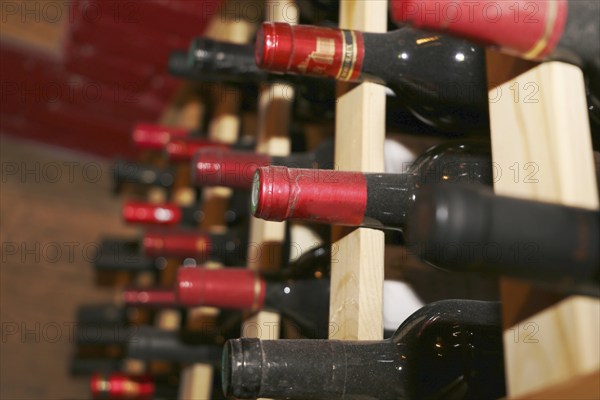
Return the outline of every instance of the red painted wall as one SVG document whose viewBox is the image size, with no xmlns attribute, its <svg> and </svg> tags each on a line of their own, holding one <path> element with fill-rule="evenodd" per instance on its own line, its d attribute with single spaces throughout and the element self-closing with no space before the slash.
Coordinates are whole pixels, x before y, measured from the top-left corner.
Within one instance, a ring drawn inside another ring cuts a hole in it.
<svg viewBox="0 0 600 400">
<path fill-rule="evenodd" d="M 8 41 L 0 41 L 0 53 L 2 81 L 0 90 L 0 131 L 4 134 L 17 135 L 105 156 L 131 154 L 129 134 L 132 126 L 139 121 L 156 121 L 182 82 L 167 75 L 166 67 L 170 50 L 187 48 L 192 37 L 201 35 L 210 19 L 216 15 L 221 0 L 135 1 L 120 0 L 66 1 L 70 5 L 67 30 L 61 54 L 56 56 Z"/>
</svg>

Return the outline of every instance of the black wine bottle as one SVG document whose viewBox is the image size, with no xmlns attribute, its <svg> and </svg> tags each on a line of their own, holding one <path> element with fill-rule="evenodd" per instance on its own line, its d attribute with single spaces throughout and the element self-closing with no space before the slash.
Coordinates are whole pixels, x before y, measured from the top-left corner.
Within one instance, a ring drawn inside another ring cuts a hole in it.
<svg viewBox="0 0 600 400">
<path fill-rule="evenodd" d="M 257 34 L 256 45 L 256 61 L 258 66 L 272 72 L 319 76 L 348 81 L 371 81 L 384 84 L 391 88 L 399 97 L 422 121 L 442 129 L 453 131 L 487 132 L 489 128 L 487 107 L 488 101 L 484 50 L 467 41 L 406 28 L 386 33 L 368 33 L 338 29 L 265 22 Z"/>
<path fill-rule="evenodd" d="M 584 294 L 600 296 L 600 214 L 596 211 L 494 195 L 488 188 L 455 186 L 451 187 L 428 187 L 421 190 L 409 218 L 407 230 L 408 240 L 423 259 L 435 266 L 450 270 L 472 270 L 551 283 L 558 289 L 579 291 Z"/>
<path fill-rule="evenodd" d="M 290 169 L 283 167 L 260 167 L 255 174 L 251 198 L 252 212 L 256 217 L 276 221 L 292 219 L 332 224 L 392 229 L 402 229 L 406 222 L 407 214 L 417 195 L 417 189 L 422 186 L 434 183 L 454 184 L 459 183 L 482 184 L 491 185 L 493 178 L 493 172 L 489 142 L 464 142 L 460 144 L 448 143 L 432 148 L 417 159 L 404 174 L 384 174 L 338 171 L 298 169 Z"/>
<path fill-rule="evenodd" d="M 75 357 L 70 360 L 69 371 L 70 374 L 76 376 L 91 375 L 95 373 L 102 373 L 106 374 L 121 371 L 126 367 L 124 361 L 115 359 L 105 358 L 85 358 Z"/>
<path fill-rule="evenodd" d="M 244 96 L 256 98 L 258 91 L 253 85 L 257 85 L 261 82 L 284 82 L 293 86 L 295 91 L 293 110 L 295 120 L 318 122 L 334 120 L 335 114 L 335 80 L 302 76 L 274 74 L 258 68 L 255 61 L 255 47 L 251 45 L 242 45 L 215 41 L 207 38 L 198 38 L 191 43 L 189 54 L 187 76 L 200 81 L 235 83 Z M 438 134 L 442 133 L 423 123 L 407 110 L 405 104 L 396 96 L 391 95 L 387 97 L 386 118 L 386 126 L 388 130 L 396 130 L 402 132 Z M 181 65 L 183 60 L 174 63 Z"/>
<path fill-rule="evenodd" d="M 294 103 L 292 111 L 296 119 L 315 122 L 333 120 L 335 113 L 335 85 L 333 81 L 325 82 L 318 82 L 313 79 L 283 79 L 258 68 L 254 60 L 254 46 L 237 44 L 213 40 L 205 37 L 201 37 L 192 40 L 188 53 L 184 56 L 181 52 L 172 53 L 169 62 L 171 73 L 186 79 L 199 82 L 218 83 L 224 83 L 234 87 L 242 96 L 256 99 L 259 91 L 259 84 L 263 82 L 284 82 L 294 87 Z"/>
<path fill-rule="evenodd" d="M 454 399 L 498 399 L 505 395 L 505 386 L 500 303 L 460 300 L 447 300 L 430 304 L 417 311 L 400 326 L 392 338 L 381 341 L 301 340 L 276 340 L 236 339 L 227 341 L 223 355 L 222 375 L 224 392 L 228 396 L 251 399 L 261 397 L 281 399 Z"/>
<path fill-rule="evenodd" d="M 215 364 L 220 363 L 221 347 L 224 337 L 200 332 L 178 332 L 162 330 L 149 326 L 121 326 L 88 325 L 77 327 L 75 342 L 80 346 L 107 346 L 114 345 L 123 346 L 126 357 L 147 361 L 160 360 L 187 363 L 201 362 Z"/>
<path fill-rule="evenodd" d="M 559 60 L 571 63 L 582 67 L 589 79 L 591 90 L 590 102 L 596 114 L 600 113 L 600 32 L 600 3 L 596 0 L 518 0 L 511 2 L 502 2 L 486 0 L 474 4 L 466 0 L 453 1 L 451 7 L 442 6 L 435 0 L 392 0 L 390 4 L 393 18 L 399 22 L 408 22 L 420 28 L 447 32 L 454 35 L 470 39 L 474 42 L 492 46 L 510 54 L 533 60 Z M 495 16 L 488 15 L 485 11 L 493 8 Z"/>
<path fill-rule="evenodd" d="M 115 193 L 119 192 L 123 184 L 131 183 L 146 186 L 155 186 L 162 187 L 166 189 L 171 189 L 175 181 L 176 167 L 168 167 L 162 168 L 151 165 L 128 161 L 121 159 L 116 159 L 112 166 L 112 170 L 114 189 Z"/>
<path fill-rule="evenodd" d="M 334 169 L 334 141 L 327 139 L 313 151 L 302 153 L 293 153 L 289 156 L 281 157 L 258 153 L 226 151 L 218 149 L 204 149 L 196 153 L 192 166 L 192 181 L 199 186 L 222 186 L 247 190 L 251 189 L 254 176 L 257 168 L 270 165 L 297 168 L 311 168 Z M 384 144 L 384 161 L 386 170 L 400 171 L 415 158 L 414 153 L 402 144 L 392 139 L 385 139 Z"/>
<path fill-rule="evenodd" d="M 78 324 L 86 325 L 87 324 L 118 325 L 123 325 L 134 321 L 138 321 L 142 316 L 138 314 L 138 310 L 126 308 L 113 303 L 100 303 L 98 304 L 86 304 L 78 307 L 76 314 L 76 320 Z"/>
</svg>

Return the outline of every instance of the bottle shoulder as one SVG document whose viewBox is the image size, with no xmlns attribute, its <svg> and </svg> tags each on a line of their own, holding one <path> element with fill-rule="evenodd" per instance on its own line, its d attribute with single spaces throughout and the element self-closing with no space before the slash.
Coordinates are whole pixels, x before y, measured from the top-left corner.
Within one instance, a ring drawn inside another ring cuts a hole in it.
<svg viewBox="0 0 600 400">
<path fill-rule="evenodd" d="M 433 147 L 420 156 L 408 170 L 409 174 L 420 177 L 420 184 L 447 182 L 455 183 L 459 181 L 473 183 L 482 183 L 491 184 L 493 172 L 492 170 L 491 151 L 490 143 L 485 141 L 462 141 L 460 142 L 449 142 Z"/>
</svg>

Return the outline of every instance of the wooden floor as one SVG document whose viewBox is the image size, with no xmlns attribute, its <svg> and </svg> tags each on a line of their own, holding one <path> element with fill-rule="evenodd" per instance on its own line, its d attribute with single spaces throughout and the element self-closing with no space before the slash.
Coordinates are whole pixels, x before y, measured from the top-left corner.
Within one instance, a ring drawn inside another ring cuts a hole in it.
<svg viewBox="0 0 600 400">
<path fill-rule="evenodd" d="M 94 283 L 94 274 L 86 250 L 91 251 L 101 234 L 137 234 L 132 228 L 126 228 L 120 219 L 120 199 L 111 194 L 111 179 L 107 161 L 60 149 L 0 136 L 2 166 L 0 231 L 2 246 L 1 252 L 2 264 L 0 271 L 0 312 L 2 332 L 0 358 L 0 398 L 4 400 L 19 399 L 90 399 L 86 378 L 71 378 L 68 372 L 69 359 L 74 347 L 70 336 L 77 307 L 83 303 L 106 302 L 113 298 L 115 289 L 99 288 Z"/>
</svg>

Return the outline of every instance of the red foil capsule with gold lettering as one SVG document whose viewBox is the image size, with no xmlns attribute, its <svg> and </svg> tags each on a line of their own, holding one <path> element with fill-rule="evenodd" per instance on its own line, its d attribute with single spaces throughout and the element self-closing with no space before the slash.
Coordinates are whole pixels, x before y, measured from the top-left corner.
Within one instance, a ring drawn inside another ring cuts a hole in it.
<svg viewBox="0 0 600 400">
<path fill-rule="evenodd" d="M 454 132 L 489 132 L 488 97 L 485 57 L 485 50 L 464 39 L 459 39 L 406 27 L 385 33 L 366 32 L 273 22 L 265 22 L 258 31 L 256 42 L 256 63 L 262 68 L 272 72 L 317 76 L 355 82 L 372 82 L 385 85 L 394 91 L 401 103 L 422 121 L 437 128 Z"/>
</svg>

